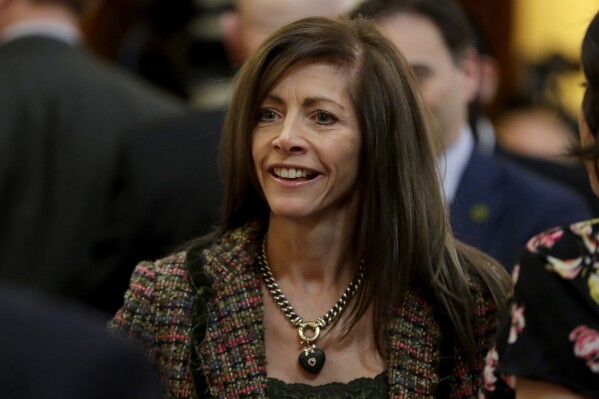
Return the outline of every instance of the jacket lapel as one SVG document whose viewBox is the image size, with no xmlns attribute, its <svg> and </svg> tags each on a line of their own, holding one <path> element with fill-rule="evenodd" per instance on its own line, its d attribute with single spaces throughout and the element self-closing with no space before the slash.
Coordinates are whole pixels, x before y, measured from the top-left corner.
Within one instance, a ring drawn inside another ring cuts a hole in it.
<svg viewBox="0 0 599 399">
<path fill-rule="evenodd" d="M 205 339 L 200 342 L 193 342 L 193 346 L 198 348 L 201 359 L 198 363 L 203 375 L 194 375 L 194 380 L 205 377 L 211 396 L 233 398 L 250 397 L 255 398 L 266 397 L 267 382 L 263 316 L 264 312 L 260 279 L 254 264 L 261 231 L 256 225 L 248 230 L 238 230 L 204 251 L 202 255 L 205 270 L 217 299 L 206 301 L 206 309 L 199 312 L 207 314 Z M 410 292 L 403 306 L 396 309 L 388 331 L 388 367 L 389 397 L 417 399 L 434 398 L 437 384 L 440 358 L 440 331 L 433 314 L 433 309 L 418 292 Z M 191 338 L 196 341 L 195 335 Z"/>
<path fill-rule="evenodd" d="M 261 283 L 254 266 L 256 250 L 260 229 L 253 225 L 253 228 L 236 230 L 204 253 L 204 257 L 214 290 L 217 294 L 217 300 L 208 302 L 208 315 L 206 337 L 200 348 L 203 370 L 210 383 L 210 394 L 216 397 L 239 398 L 244 397 L 265 397 L 266 389 L 266 364 L 264 340 L 263 309 Z"/>
<path fill-rule="evenodd" d="M 440 330 L 434 318 L 432 307 L 422 299 L 422 295 L 415 295 L 412 291 L 407 297 L 403 306 L 396 309 L 396 316 L 389 327 L 388 338 L 389 373 L 388 377 L 390 398 L 400 398 L 421 399 L 434 397 L 437 384 L 440 358 Z"/>
</svg>

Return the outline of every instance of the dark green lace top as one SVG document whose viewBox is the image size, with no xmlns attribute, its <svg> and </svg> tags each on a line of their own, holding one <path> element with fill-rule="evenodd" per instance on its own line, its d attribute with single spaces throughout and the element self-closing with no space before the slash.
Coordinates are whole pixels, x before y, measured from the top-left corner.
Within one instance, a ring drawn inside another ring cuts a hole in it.
<svg viewBox="0 0 599 399">
<path fill-rule="evenodd" d="M 268 378 L 267 389 L 267 397 L 271 399 L 377 399 L 388 398 L 388 386 L 386 373 L 382 373 L 374 378 L 360 378 L 353 380 L 348 383 L 331 383 L 315 386 L 299 383 L 286 383 L 280 380 L 272 378 Z"/>
</svg>

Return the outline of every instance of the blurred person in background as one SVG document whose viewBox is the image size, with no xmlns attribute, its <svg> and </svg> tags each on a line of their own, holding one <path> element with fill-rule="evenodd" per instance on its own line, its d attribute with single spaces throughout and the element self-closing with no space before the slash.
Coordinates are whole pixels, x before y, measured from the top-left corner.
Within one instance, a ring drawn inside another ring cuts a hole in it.
<svg viewBox="0 0 599 399">
<path fill-rule="evenodd" d="M 150 123 L 123 137 L 119 144 L 119 169 L 122 173 L 118 182 L 121 189 L 121 220 L 127 221 L 128 253 L 126 263 L 130 274 L 132 265 L 141 260 L 162 257 L 187 240 L 210 231 L 219 219 L 222 200 L 222 189 L 218 170 L 217 149 L 223 122 L 225 104 L 216 110 L 196 111 L 182 117 L 175 117 Z M 354 0 L 236 0 L 234 11 L 227 11 L 221 16 L 222 37 L 233 65 L 240 66 L 255 50 L 268 35 L 286 23 L 308 16 L 334 16 L 350 10 Z"/>
<path fill-rule="evenodd" d="M 293 21 L 310 16 L 334 16 L 350 10 L 356 0 L 332 0 L 326 1 L 306 0 L 286 0 L 282 1 L 268 0 L 234 0 L 235 10 L 223 13 L 221 17 L 221 25 L 224 42 L 228 53 L 233 64 L 241 66 L 244 62 L 259 46 L 268 36 L 282 26 Z"/>
<path fill-rule="evenodd" d="M 498 62 L 483 30 L 471 17 L 476 47 L 478 51 L 479 83 L 474 99 L 469 104 L 469 123 L 476 140 L 477 147 L 486 154 L 504 157 L 546 178 L 556 181 L 573 189 L 586 200 L 594 216 L 599 214 L 599 200 L 592 191 L 583 163 L 564 156 L 576 133 L 565 112 L 546 100 L 534 100 L 546 104 L 533 106 L 533 98 L 543 97 L 538 93 L 527 94 L 528 99 L 519 100 L 520 105 L 509 103 L 507 107 L 500 112 L 494 121 L 490 120 L 486 114 L 486 109 L 495 100 L 501 80 L 501 75 Z M 548 85 L 547 80 L 551 79 L 551 72 L 572 67 L 563 60 L 556 60 L 547 63 L 558 65 L 551 67 L 539 67 L 532 69 L 546 72 L 536 72 L 536 80 L 543 89 Z M 559 93 L 555 93 L 554 97 L 559 97 Z"/>
<path fill-rule="evenodd" d="M 77 23 L 91 3 L 85 0 L 0 0 L 0 280 L 19 282 L 31 288 L 68 296 L 112 313 L 120 305 L 130 269 L 122 275 L 119 269 L 123 247 L 121 231 L 113 217 L 112 200 L 117 138 L 133 127 L 153 119 L 182 113 L 184 105 L 175 99 L 100 61 L 85 50 Z M 115 280 L 117 275 L 125 280 L 119 284 Z"/>
<path fill-rule="evenodd" d="M 189 59 L 193 41 L 189 31 L 189 26 L 196 14 L 196 8 L 193 0 L 146 0 L 142 1 L 133 1 L 129 8 L 133 21 L 125 30 L 118 46 L 115 57 L 115 62 L 126 69 L 189 102 L 189 88 L 190 70 Z M 101 27 L 97 26 L 102 20 L 98 20 L 93 28 L 101 31 Z"/>
<path fill-rule="evenodd" d="M 509 270 L 514 266 L 520 249 L 532 235 L 543 229 L 588 218 L 591 214 L 588 206 L 582 198 L 567 188 L 539 177 L 518 166 L 485 154 L 476 147 L 474 137 L 468 123 L 468 105 L 475 97 L 479 84 L 479 70 L 473 36 L 468 19 L 458 4 L 452 0 L 367 0 L 357 8 L 356 13 L 375 18 L 382 32 L 387 35 L 408 60 L 418 80 L 424 102 L 430 109 L 444 135 L 444 151 L 439 157 L 446 202 L 449 206 L 452 226 L 456 237 L 482 250 L 499 261 Z"/>
<path fill-rule="evenodd" d="M 577 130 L 553 108 L 525 106 L 525 108 L 506 111 L 499 118 L 496 124 L 497 144 L 495 148 L 495 154 L 514 162 L 538 174 L 567 186 L 574 190 L 584 197 L 591 209 L 593 215 L 599 215 L 599 198 L 595 195 L 589 182 L 588 176 L 582 162 L 567 156 L 567 150 L 574 140 Z"/>
<path fill-rule="evenodd" d="M 16 285 L 0 283 L 0 351 L 2 358 L 0 365 L 0 396 L 4 399 L 127 399 L 132 398 L 161 399 L 158 375 L 141 352 L 129 343 L 106 332 L 104 317 L 95 310 L 67 300 L 38 292 Z"/>
<path fill-rule="evenodd" d="M 565 226 L 553 228 L 537 235 L 529 241 L 513 273 L 515 288 L 510 314 L 503 321 L 497 335 L 496 347 L 488 353 L 484 377 L 486 398 L 507 398 L 578 399 L 599 397 L 599 218 Z M 580 157 L 586 166 L 593 191 L 599 196 L 599 14 L 596 14 L 589 26 L 582 43 L 581 63 L 586 80 L 586 88 L 579 116 L 580 144 L 571 153 Z"/>
</svg>

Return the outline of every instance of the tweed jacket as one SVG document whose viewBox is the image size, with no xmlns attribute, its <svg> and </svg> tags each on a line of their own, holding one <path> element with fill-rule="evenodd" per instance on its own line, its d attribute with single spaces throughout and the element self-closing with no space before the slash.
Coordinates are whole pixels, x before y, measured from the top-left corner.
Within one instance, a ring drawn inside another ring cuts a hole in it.
<svg viewBox="0 0 599 399">
<path fill-rule="evenodd" d="M 267 374 L 264 338 L 262 282 L 255 264 L 264 228 L 258 223 L 250 223 L 227 234 L 204 247 L 173 255 L 155 262 L 143 262 L 136 267 L 123 306 L 109 324 L 109 329 L 138 343 L 161 368 L 168 398 L 216 397 L 221 398 L 267 398 Z M 474 367 L 465 362 L 452 334 L 440 334 L 444 324 L 439 322 L 433 305 L 420 290 L 410 291 L 404 305 L 398 308 L 388 330 L 387 349 L 389 398 L 431 398 L 436 397 L 473 398 L 478 395 L 483 358 L 494 336 L 498 317 L 496 308 L 477 277 L 472 275 L 471 289 L 476 303 L 476 318 L 479 322 L 476 339 L 479 344 L 480 360 Z M 445 387 L 443 395 L 439 394 L 437 385 Z M 440 373 L 446 376 L 439 385 Z"/>
</svg>

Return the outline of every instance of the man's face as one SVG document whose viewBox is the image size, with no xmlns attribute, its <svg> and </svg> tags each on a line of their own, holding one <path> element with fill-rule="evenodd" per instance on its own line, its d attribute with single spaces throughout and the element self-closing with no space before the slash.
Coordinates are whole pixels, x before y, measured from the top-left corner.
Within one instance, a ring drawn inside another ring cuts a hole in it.
<svg viewBox="0 0 599 399">
<path fill-rule="evenodd" d="M 405 57 L 413 69 L 418 80 L 423 100 L 435 117 L 444 135 L 444 143 L 446 147 L 452 144 L 462 127 L 467 121 L 467 106 L 469 101 L 473 99 L 476 90 L 477 76 L 476 62 L 474 53 L 470 55 L 466 55 L 463 60 L 455 61 L 446 45 L 438 28 L 428 19 L 417 14 L 409 13 L 395 13 L 379 20 L 379 26 Z"/>
</svg>

